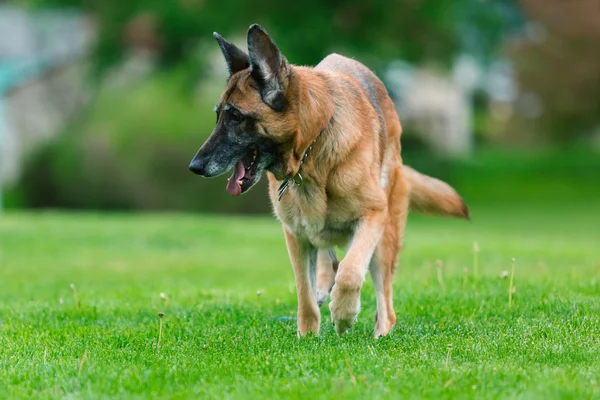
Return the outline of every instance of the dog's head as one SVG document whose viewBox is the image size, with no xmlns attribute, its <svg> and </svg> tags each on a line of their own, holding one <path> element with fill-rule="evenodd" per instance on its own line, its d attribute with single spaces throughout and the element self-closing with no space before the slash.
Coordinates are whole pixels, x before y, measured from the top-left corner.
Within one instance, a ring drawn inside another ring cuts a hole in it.
<svg viewBox="0 0 600 400">
<path fill-rule="evenodd" d="M 217 115 L 216 126 L 210 136 L 197 152 L 189 167 L 193 173 L 206 177 L 220 176 L 233 168 L 233 172 L 227 184 L 227 191 L 232 195 L 239 195 L 247 191 L 257 183 L 265 170 L 271 171 L 279 180 L 294 175 L 299 165 L 299 157 L 294 145 L 297 129 L 297 123 L 290 99 L 294 96 L 290 87 L 291 69 L 289 64 L 266 31 L 256 23 L 249 28 L 247 36 L 248 54 L 215 33 L 214 34 L 225 58 L 229 72 L 227 86 L 215 108 Z"/>
</svg>

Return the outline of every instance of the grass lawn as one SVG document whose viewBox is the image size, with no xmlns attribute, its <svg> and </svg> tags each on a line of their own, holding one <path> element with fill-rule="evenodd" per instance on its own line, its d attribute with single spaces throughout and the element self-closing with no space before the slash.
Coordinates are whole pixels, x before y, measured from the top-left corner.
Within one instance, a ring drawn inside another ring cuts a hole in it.
<svg viewBox="0 0 600 400">
<path fill-rule="evenodd" d="M 567 205 L 563 208 L 547 206 L 525 207 L 472 207 L 473 222 L 412 216 L 395 286 L 395 306 L 399 321 L 389 337 L 372 340 L 375 308 L 374 291 L 369 278 L 362 293 L 363 308 L 357 324 L 347 335 L 336 336 L 325 304 L 320 338 L 296 338 L 296 299 L 293 276 L 280 226 L 271 218 L 210 217 L 188 214 L 118 214 L 14 213 L 0 216 L 0 399 L 9 398 L 345 398 L 577 398 L 600 398 L 600 205 Z M 512 305 L 508 306 L 509 278 L 502 278 L 503 271 L 511 272 L 511 257 L 517 257 Z M 479 242 L 479 277 L 474 280 L 473 241 Z M 164 312 L 161 343 L 158 349 L 159 312 Z M 443 261 L 439 278 L 435 260 Z"/>
</svg>

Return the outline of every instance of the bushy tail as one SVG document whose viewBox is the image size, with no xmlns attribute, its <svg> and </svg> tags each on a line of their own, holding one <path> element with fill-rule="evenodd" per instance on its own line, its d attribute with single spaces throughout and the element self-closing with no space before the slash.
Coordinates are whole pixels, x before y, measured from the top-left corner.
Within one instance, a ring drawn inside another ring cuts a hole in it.
<svg viewBox="0 0 600 400">
<path fill-rule="evenodd" d="M 453 188 L 443 181 L 422 174 L 407 166 L 403 166 L 403 173 L 409 185 L 410 199 L 409 209 L 424 214 L 462 218 L 470 220 L 470 215 L 469 210 L 463 200 Z"/>
</svg>

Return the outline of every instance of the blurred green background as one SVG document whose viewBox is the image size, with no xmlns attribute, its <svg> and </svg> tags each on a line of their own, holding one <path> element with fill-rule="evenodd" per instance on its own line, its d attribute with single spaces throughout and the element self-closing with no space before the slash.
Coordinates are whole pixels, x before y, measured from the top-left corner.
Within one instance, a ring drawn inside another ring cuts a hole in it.
<svg viewBox="0 0 600 400">
<path fill-rule="evenodd" d="M 221 0 L 22 0 L 0 2 L 0 178 L 5 208 L 57 208 L 115 210 L 192 210 L 210 213 L 267 213 L 270 209 L 264 181 L 243 198 L 231 198 L 225 190 L 226 176 L 206 181 L 188 172 L 188 163 L 215 125 L 213 108 L 226 81 L 225 66 L 211 32 L 216 31 L 245 49 L 245 34 L 249 24 L 258 23 L 267 29 L 292 64 L 313 65 L 332 51 L 358 59 L 378 73 L 396 102 L 404 129 L 402 141 L 405 163 L 454 185 L 469 204 L 549 203 L 557 205 L 598 202 L 600 193 L 600 27 L 596 1 L 566 2 L 559 0 L 478 0 L 306 1 L 302 2 Z"/>
</svg>

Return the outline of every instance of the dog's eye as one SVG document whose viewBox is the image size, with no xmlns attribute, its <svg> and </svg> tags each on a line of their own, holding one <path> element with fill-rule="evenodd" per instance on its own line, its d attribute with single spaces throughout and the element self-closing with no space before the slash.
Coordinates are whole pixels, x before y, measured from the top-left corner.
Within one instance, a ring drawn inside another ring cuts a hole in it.
<svg viewBox="0 0 600 400">
<path fill-rule="evenodd" d="M 230 115 L 231 120 L 235 122 L 239 122 L 242 121 L 243 117 L 243 116 L 239 111 L 235 109 L 231 109 L 229 113 Z"/>
</svg>

